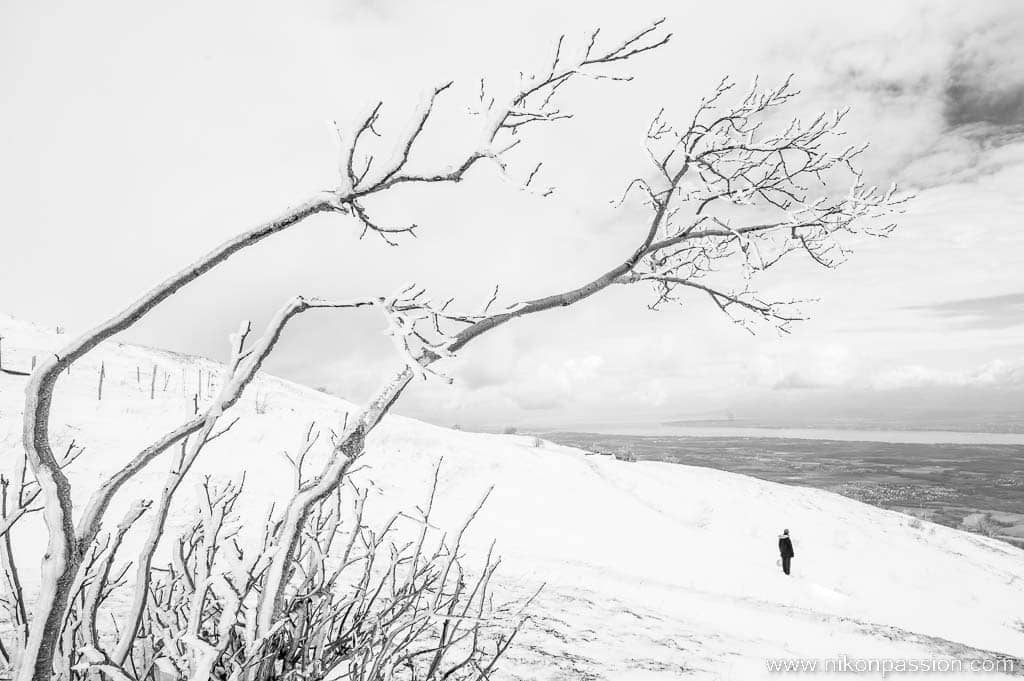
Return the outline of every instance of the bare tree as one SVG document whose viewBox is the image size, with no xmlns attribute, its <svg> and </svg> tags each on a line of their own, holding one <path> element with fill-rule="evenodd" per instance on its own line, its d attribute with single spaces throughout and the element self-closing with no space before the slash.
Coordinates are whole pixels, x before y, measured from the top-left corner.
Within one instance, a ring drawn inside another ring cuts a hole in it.
<svg viewBox="0 0 1024 681">
<path fill-rule="evenodd" d="M 466 155 L 431 171 L 414 170 L 410 162 L 418 140 L 426 128 L 438 98 L 449 89 L 451 82 L 435 88 L 413 120 L 411 131 L 393 140 L 394 153 L 384 162 L 363 151 L 367 134 L 380 134 L 376 128 L 383 112 L 380 104 L 358 125 L 342 157 L 340 182 L 334 189 L 319 192 L 279 217 L 232 238 L 155 287 L 119 313 L 39 362 L 27 387 L 23 438 L 27 457 L 39 487 L 49 538 L 41 572 L 42 580 L 18 674 L 19 681 L 50 679 L 54 655 L 65 623 L 70 596 L 114 494 L 160 454 L 194 433 L 205 439 L 223 410 L 231 406 L 249 383 L 291 317 L 314 307 L 349 307 L 358 305 L 314 304 L 300 297 L 285 307 L 256 346 L 246 351 L 210 408 L 163 435 L 102 484 L 92 496 L 81 519 L 75 524 L 71 500 L 71 486 L 51 446 L 49 422 L 54 388 L 60 375 L 98 344 L 129 327 L 170 296 L 237 253 L 316 214 L 332 211 L 355 218 L 363 235 L 373 232 L 392 244 L 399 235 L 414 233 L 415 227 L 386 227 L 375 221 L 365 201 L 404 184 L 458 183 L 481 161 L 491 161 L 507 172 L 507 154 L 523 140 L 522 133 L 536 124 L 561 120 L 570 116 L 555 106 L 555 95 L 567 82 L 586 76 L 625 79 L 609 71 L 623 62 L 666 43 L 669 37 L 660 30 L 661 20 L 625 40 L 607 47 L 599 47 L 597 31 L 576 57 L 567 58 L 560 38 L 550 70 L 524 79 L 521 87 L 506 98 L 490 97 L 481 83 L 480 143 Z M 331 491 L 303 490 L 299 525 L 313 506 Z M 522 183 L 529 188 L 538 173 L 539 163 Z M 403 319 L 408 310 L 389 310 L 390 319 Z M 289 555 L 296 545 L 292 536 L 285 538 Z M 281 600 L 278 594 L 271 609 L 277 612 Z M 378 404 L 372 411 L 381 413 L 386 405 Z"/>
<path fill-rule="evenodd" d="M 449 160 L 443 167 L 417 171 L 411 159 L 440 98 L 452 83 L 435 88 L 414 117 L 409 133 L 392 139 L 393 153 L 384 160 L 368 149 L 368 136 L 378 135 L 383 108 L 379 103 L 343 140 L 338 186 L 318 193 L 285 214 L 231 239 L 146 293 L 121 312 L 39 363 L 27 388 L 23 442 L 49 533 L 39 594 L 20 656 L 19 681 L 51 679 L 55 658 L 64 638 L 81 636 L 74 627 L 84 626 L 87 636 L 82 669 L 98 670 L 113 678 L 144 679 L 124 663 L 133 661 L 140 645 L 155 664 L 171 643 L 152 634 L 163 626 L 147 607 L 147 590 L 130 607 L 120 639 L 112 652 L 94 645 L 93 606 L 117 581 L 108 578 L 116 529 L 101 549 L 97 542 L 113 496 L 130 480 L 172 446 L 182 447 L 157 506 L 149 539 L 137 564 L 137 582 L 147 587 L 158 604 L 174 587 L 152 583 L 152 552 L 164 533 L 163 522 L 180 481 L 208 441 L 216 437 L 218 420 L 241 396 L 282 334 L 289 319 L 310 309 L 374 307 L 383 313 L 402 366 L 342 430 L 318 474 L 297 483 L 278 520 L 268 530 L 258 556 L 250 556 L 248 576 L 213 577 L 213 563 L 195 553 L 195 542 L 219 535 L 214 520 L 178 548 L 187 553 L 191 618 L 182 637 L 191 652 L 179 649 L 169 664 L 190 654 L 191 678 L 208 678 L 224 655 L 241 645 L 247 655 L 262 655 L 288 623 L 304 581 L 296 577 L 296 564 L 309 554 L 306 533 L 322 520 L 324 506 L 334 497 L 362 453 L 366 437 L 414 378 L 433 373 L 434 362 L 454 355 L 473 339 L 520 317 L 577 303 L 615 284 L 644 284 L 653 290 L 652 307 L 681 300 L 687 291 L 706 296 L 741 325 L 760 319 L 784 329 L 801 316 L 796 301 L 770 301 L 756 291 L 756 276 L 797 253 L 834 268 L 847 253 L 846 237 L 858 233 L 884 236 L 891 227 L 877 221 L 899 210 L 904 198 L 864 185 L 855 164 L 864 147 L 834 147 L 844 113 L 824 114 L 808 122 L 780 120 L 778 111 L 796 95 L 789 82 L 763 89 L 756 81 L 747 93 L 732 99 L 734 86 L 726 79 L 701 102 L 692 118 L 680 127 L 660 112 L 645 134 L 652 163 L 650 175 L 629 181 L 622 200 L 640 198 L 651 210 L 638 229 L 637 244 L 614 266 L 574 288 L 529 301 L 497 306 L 497 289 L 481 311 L 454 312 L 452 301 L 434 306 L 424 291 L 412 285 L 393 295 L 338 302 L 298 297 L 281 308 L 262 336 L 249 343 L 250 326 L 231 339 L 232 355 L 221 388 L 205 408 L 148 445 L 95 490 L 76 524 L 71 505 L 71 487 L 50 442 L 50 408 L 58 376 L 103 341 L 136 323 L 160 303 L 233 255 L 318 213 L 340 213 L 354 219 L 362 235 L 375 234 L 389 243 L 416 232 L 417 226 L 394 227 L 381 224 L 367 202 L 403 184 L 460 183 L 480 161 L 491 161 L 509 175 L 511 153 L 536 125 L 557 122 L 573 115 L 555 105 L 567 83 L 584 77 L 630 80 L 618 70 L 622 63 L 665 45 L 669 39 L 660 20 L 622 41 L 604 47 L 598 30 L 570 51 L 563 36 L 542 73 L 526 76 L 509 95 L 491 94 L 481 81 L 479 142 L 466 156 Z M 236 678 L 267 678 L 280 670 L 267 662 L 245 667 Z M 519 183 L 535 191 L 541 163 L 531 163 Z M 248 615 L 243 645 L 231 642 L 243 607 Z M 209 505 L 208 514 L 226 513 L 233 490 Z M 207 638 L 197 622 L 208 619 L 207 595 L 217 619 Z M 475 678 L 488 678 L 487 666 L 477 665 Z M 62 660 L 73 660 L 76 651 L 65 648 Z M 451 562 L 439 582 L 443 593 Z M 391 659 L 374 658 L 379 665 L 393 664 Z M 486 590 L 486 578 L 474 588 Z"/>
<path fill-rule="evenodd" d="M 415 377 L 424 375 L 435 361 L 451 356 L 479 336 L 517 318 L 575 304 L 615 284 L 646 284 L 654 288 L 653 308 L 678 299 L 684 290 L 706 295 L 722 311 L 749 330 L 751 318 L 765 321 L 785 332 L 791 322 L 802 318 L 797 301 L 766 301 L 753 288 L 757 275 L 779 264 L 792 254 L 803 253 L 825 268 L 836 268 L 849 252 L 844 238 L 858 233 L 885 237 L 894 226 L 883 220 L 900 211 L 908 197 L 896 196 L 895 185 L 887 190 L 865 186 L 855 162 L 865 146 L 831 148 L 845 113 L 821 114 L 805 125 L 798 118 L 775 123 L 773 113 L 796 95 L 788 79 L 776 88 L 760 88 L 757 82 L 734 105 L 722 104 L 735 85 L 724 79 L 710 96 L 702 100 L 688 125 L 677 130 L 659 111 L 645 134 L 654 171 L 653 178 L 636 178 L 628 184 L 624 197 L 639 190 L 651 214 L 636 248 L 624 256 L 621 263 L 575 288 L 491 311 L 497 292 L 479 314 L 449 313 L 450 302 L 434 307 L 421 290 L 409 287 L 387 301 L 386 308 L 402 315 L 390 332 L 406 364 L 383 386 L 345 432 L 315 485 L 292 497 L 269 571 L 269 588 L 285 589 L 282 577 L 294 551 L 290 543 L 297 534 L 309 509 L 333 489 L 362 451 L 365 438 Z M 267 631 L 278 618 L 280 607 L 267 597 L 261 605 L 260 626 Z M 845 172 L 851 180 L 839 193 L 835 186 Z"/>
</svg>

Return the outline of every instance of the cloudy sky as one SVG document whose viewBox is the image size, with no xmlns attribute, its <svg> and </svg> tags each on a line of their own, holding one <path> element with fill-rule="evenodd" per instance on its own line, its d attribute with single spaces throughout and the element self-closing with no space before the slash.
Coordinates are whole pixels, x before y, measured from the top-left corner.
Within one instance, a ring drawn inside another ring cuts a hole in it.
<svg viewBox="0 0 1024 681">
<path fill-rule="evenodd" d="M 917 195 L 898 232 L 886 241 L 866 241 L 843 268 L 830 272 L 796 261 L 765 283 L 769 293 L 817 298 L 810 319 L 782 338 L 767 327 L 753 337 L 721 316 L 704 298 L 652 313 L 648 292 L 619 287 L 577 306 L 518 321 L 479 340 L 445 368 L 455 382 L 427 381 L 407 393 L 397 411 L 441 422 L 472 426 L 577 424 L 733 415 L 779 422 L 818 421 L 848 416 L 906 418 L 932 427 L 1024 411 L 1024 14 L 1021 2 L 781 3 L 749 2 L 435 2 L 346 0 L 59 3 L 0 3 L 0 173 L 5 218 L 0 233 L 0 310 L 38 323 L 82 330 L 216 243 L 335 183 L 337 154 L 329 121 L 348 127 L 378 99 L 385 102 L 382 132 L 402 130 L 424 89 L 455 79 L 431 135 L 427 163 L 441 164 L 475 120 L 465 114 L 482 76 L 499 87 L 520 72 L 543 68 L 560 33 L 578 43 L 599 25 L 609 35 L 625 34 L 662 15 L 675 35 L 669 46 L 632 63 L 633 83 L 584 82 L 560 94 L 577 116 L 529 137 L 526 157 L 544 161 L 545 182 L 559 188 L 549 199 L 522 193 L 490 171 L 476 171 L 460 186 L 390 195 L 373 206 L 382 217 L 421 225 L 420 237 L 395 247 L 359 237 L 358 227 L 340 215 L 320 216 L 232 261 L 166 303 L 123 339 L 221 358 L 239 319 L 262 322 L 292 294 L 351 297 L 392 292 L 406 281 L 424 284 L 436 296 L 479 306 L 499 282 L 504 303 L 573 286 L 614 265 L 638 238 L 635 206 L 612 206 L 629 180 L 644 172 L 643 132 L 658 108 L 680 121 L 721 77 L 777 79 L 792 71 L 802 91 L 801 111 L 849 106 L 848 139 L 873 142 L 864 163 L 871 182 L 898 181 Z M 398 363 L 374 314 L 309 313 L 291 327 L 269 370 L 358 401 Z"/>
</svg>

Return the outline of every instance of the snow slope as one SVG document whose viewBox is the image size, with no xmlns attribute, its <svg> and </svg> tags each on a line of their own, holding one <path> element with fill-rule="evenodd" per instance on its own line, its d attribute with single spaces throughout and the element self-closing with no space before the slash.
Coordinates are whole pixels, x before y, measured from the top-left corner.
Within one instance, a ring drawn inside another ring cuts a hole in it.
<svg viewBox="0 0 1024 681">
<path fill-rule="evenodd" d="M 925 658 L 1001 654 L 1024 659 L 1024 552 L 1003 543 L 910 518 L 822 491 L 787 486 L 715 470 L 651 462 L 628 463 L 548 443 L 536 448 L 532 437 L 467 434 L 392 415 L 371 435 L 359 480 L 373 490 L 369 507 L 378 519 L 423 501 L 436 462 L 443 457 L 436 524 L 454 528 L 489 486 L 495 488 L 469 535 L 470 549 L 481 551 L 496 537 L 502 559 L 500 588 L 509 596 L 520 596 L 548 583 L 536 605 L 537 618 L 505 664 L 503 673 L 521 678 L 645 680 L 684 678 L 745 680 L 779 675 L 766 672 L 765 657 Z M 58 446 L 74 440 L 87 449 L 69 473 L 81 503 L 88 484 L 189 412 L 199 381 L 216 387 L 216 362 L 111 342 L 101 346 L 60 380 L 54 413 Z M 247 476 L 246 512 L 257 513 L 290 490 L 290 470 L 280 452 L 295 452 L 310 421 L 337 429 L 350 403 L 270 376 L 260 376 L 232 412 L 242 418 L 231 432 L 211 444 L 193 475 Z M 0 315 L 4 368 L 29 368 L 32 356 L 52 351 L 67 338 Z M 9 469 L 19 449 L 24 378 L 0 373 L 0 467 Z M 118 500 L 123 508 L 136 498 L 156 495 L 169 462 L 160 460 Z M 793 576 L 786 578 L 777 567 L 776 536 L 783 526 L 792 529 L 796 551 Z M 43 534 L 35 519 L 18 528 L 14 543 L 35 563 Z M 96 400 L 100 361 L 105 371 L 103 400 Z M 179 502 L 186 507 L 191 486 Z"/>
</svg>

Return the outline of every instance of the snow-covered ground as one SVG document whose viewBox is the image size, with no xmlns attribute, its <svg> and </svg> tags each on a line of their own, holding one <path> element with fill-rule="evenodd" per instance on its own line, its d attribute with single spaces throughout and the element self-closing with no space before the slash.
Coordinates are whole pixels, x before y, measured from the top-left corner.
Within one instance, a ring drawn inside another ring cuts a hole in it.
<svg viewBox="0 0 1024 681">
<path fill-rule="evenodd" d="M 819 490 L 786 486 L 716 470 L 652 462 L 628 463 L 524 437 L 465 433 L 391 415 L 371 436 L 358 480 L 373 489 L 369 508 L 378 519 L 423 501 L 436 462 L 443 457 L 435 523 L 455 528 L 488 487 L 495 488 L 467 538 L 471 549 L 479 552 L 495 537 L 502 558 L 500 588 L 508 596 L 521 596 L 547 583 L 535 606 L 536 618 L 503 666 L 503 674 L 520 678 L 649 681 L 678 678 L 743 680 L 770 677 L 765 658 L 885 658 L 990 657 L 996 653 L 1024 659 L 1024 551 L 993 540 L 921 521 Z M 91 483 L 190 411 L 199 380 L 216 386 L 217 363 L 130 345 L 104 344 L 78 364 L 59 382 L 53 421 L 59 447 L 74 441 L 87 449 L 69 472 L 81 504 Z M 309 423 L 338 428 L 350 403 L 270 376 L 259 376 L 233 411 L 242 420 L 208 447 L 193 475 L 235 476 L 247 470 L 245 513 L 261 514 L 270 501 L 288 493 L 292 474 L 281 452 L 295 452 Z M 4 369 L 29 369 L 31 357 L 52 351 L 68 338 L 0 315 Z M 24 377 L 0 373 L 0 465 L 7 471 L 19 453 Z M 158 491 L 169 461 L 160 460 L 118 500 L 121 507 Z M 43 536 L 35 517 L 18 528 L 13 540 L 30 564 L 36 564 Z M 797 553 L 792 577 L 785 577 L 777 566 L 776 536 L 783 527 L 791 528 Z M 103 400 L 96 399 L 100 362 L 105 370 Z M 185 509 L 191 489 L 184 490 L 178 506 Z"/>
</svg>

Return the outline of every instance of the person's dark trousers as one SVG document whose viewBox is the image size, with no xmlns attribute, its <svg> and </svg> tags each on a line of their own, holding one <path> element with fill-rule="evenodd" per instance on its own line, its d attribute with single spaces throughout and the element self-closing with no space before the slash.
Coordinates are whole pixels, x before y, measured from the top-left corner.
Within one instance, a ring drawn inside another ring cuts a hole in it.
<svg viewBox="0 0 1024 681">
<path fill-rule="evenodd" d="M 790 566 L 791 556 L 782 556 L 782 567 L 785 574 L 788 575 L 790 574 Z"/>
</svg>

